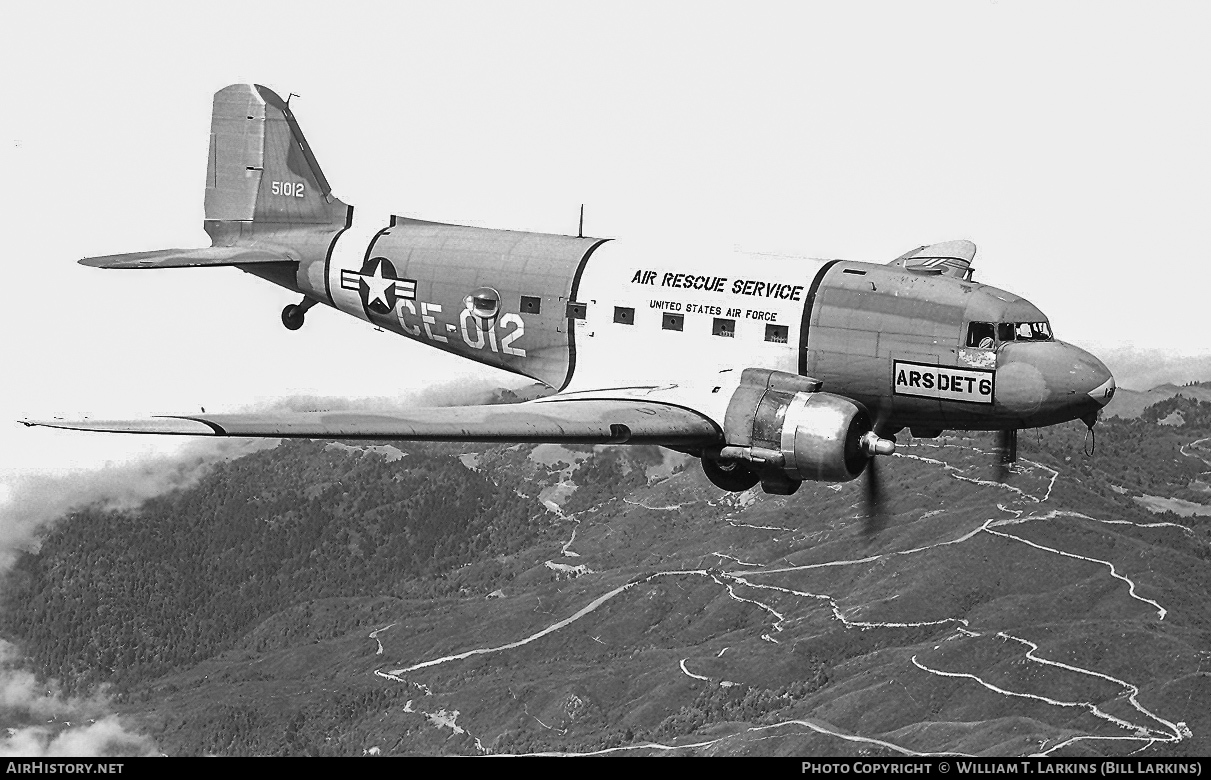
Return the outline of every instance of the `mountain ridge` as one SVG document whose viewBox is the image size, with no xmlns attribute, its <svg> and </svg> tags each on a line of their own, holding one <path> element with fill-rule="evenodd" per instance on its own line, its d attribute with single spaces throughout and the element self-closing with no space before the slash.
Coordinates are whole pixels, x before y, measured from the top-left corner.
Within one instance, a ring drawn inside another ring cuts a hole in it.
<svg viewBox="0 0 1211 780">
<path fill-rule="evenodd" d="M 862 484 L 806 485 L 793 497 L 719 493 L 691 459 L 661 449 L 399 444 L 395 454 L 361 445 L 294 442 L 217 467 L 213 474 L 136 512 L 79 512 L 57 526 L 11 575 L 2 625 L 50 677 L 116 686 L 117 708 L 173 754 L 691 753 L 696 754 L 898 755 L 943 752 L 983 755 L 1119 755 L 1144 747 L 1143 755 L 1205 754 L 1211 726 L 1202 651 L 1211 630 L 1199 606 L 1211 593 L 1207 521 L 1146 509 L 1137 499 L 1146 495 L 1195 501 L 1211 455 L 1211 405 L 1174 395 L 1133 418 L 1103 421 L 1093 459 L 1081 454 L 1085 431 L 1072 425 L 1022 435 L 1019 462 L 1004 485 L 997 482 L 988 436 L 907 440 L 882 471 L 893 519 L 875 539 L 862 535 Z M 212 597 L 223 610 L 190 599 L 190 565 L 216 580 Z M 137 626 L 143 635 L 125 629 L 148 598 L 183 604 Z M 223 639 L 201 656 L 169 648 L 174 635 L 186 646 L 208 630 Z M 466 509 L 435 524 L 431 512 L 444 501 Z M 162 535 L 184 529 L 193 537 L 172 549 Z M 160 645 L 172 662 L 139 660 Z M 138 553 L 109 560 L 99 551 L 125 548 Z M 122 589 L 141 595 L 123 609 Z"/>
<path fill-rule="evenodd" d="M 1132 390 L 1121 387 L 1117 389 L 1114 397 L 1104 409 L 1104 416 L 1109 417 L 1135 418 L 1150 406 L 1178 395 L 1202 401 L 1211 402 L 1211 382 L 1192 382 L 1184 384 L 1164 383 L 1145 391 Z"/>
</svg>

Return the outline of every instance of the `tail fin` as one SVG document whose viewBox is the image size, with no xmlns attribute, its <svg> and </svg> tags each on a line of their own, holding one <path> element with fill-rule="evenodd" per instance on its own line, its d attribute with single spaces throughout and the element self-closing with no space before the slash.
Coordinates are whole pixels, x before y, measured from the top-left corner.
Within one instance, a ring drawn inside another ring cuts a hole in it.
<svg viewBox="0 0 1211 780">
<path fill-rule="evenodd" d="M 172 249 L 84 258 L 81 264 L 103 268 L 170 268 L 204 266 L 238 266 L 295 290 L 296 274 L 307 275 L 318 260 L 320 265 L 339 234 L 351 224 L 352 208 L 333 197 L 329 186 L 286 102 L 272 91 L 259 85 L 237 84 L 222 89 L 214 96 L 205 200 L 205 229 L 213 241 L 210 248 Z M 259 271 L 252 269 L 278 267 L 285 263 L 297 263 L 297 272 Z"/>
<path fill-rule="evenodd" d="M 220 90 L 214 97 L 205 201 L 205 219 L 209 222 L 251 222 L 278 224 L 329 225 L 347 224 L 350 208 L 331 195 L 331 189 L 287 103 L 271 90 L 260 85 L 236 84 Z"/>
</svg>

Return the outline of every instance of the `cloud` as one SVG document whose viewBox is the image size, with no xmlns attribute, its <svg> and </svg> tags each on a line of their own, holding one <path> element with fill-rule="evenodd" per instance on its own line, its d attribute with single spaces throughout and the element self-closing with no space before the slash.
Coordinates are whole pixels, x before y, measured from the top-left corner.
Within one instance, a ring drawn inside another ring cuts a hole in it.
<svg viewBox="0 0 1211 780">
<path fill-rule="evenodd" d="M 110 709 L 108 700 L 100 693 L 86 699 L 74 698 L 69 699 L 62 696 L 56 682 L 40 683 L 34 674 L 18 667 L 22 661 L 15 646 L 0 638 L 0 711 L 24 715 L 40 720 L 55 718 L 74 718 L 82 720 L 106 714 Z"/>
<path fill-rule="evenodd" d="M 112 711 L 108 698 L 100 690 L 88 698 L 64 697 L 55 681 L 39 682 L 34 674 L 20 667 L 22 660 L 13 644 L 0 639 L 0 712 L 7 722 L 54 720 L 56 724 L 9 728 L 0 742 L 0 756 L 50 757 L 69 756 L 131 756 L 154 755 L 158 753 L 155 743 L 150 737 L 129 731 Z"/>
<path fill-rule="evenodd" d="M 32 726 L 14 729 L 10 728 L 6 737 L 0 739 L 0 757 L 45 758 L 68 757 L 135 757 L 160 755 L 154 740 L 146 736 L 128 731 L 117 715 L 110 715 L 85 725 L 69 727 L 57 730 L 44 726 Z"/>
</svg>

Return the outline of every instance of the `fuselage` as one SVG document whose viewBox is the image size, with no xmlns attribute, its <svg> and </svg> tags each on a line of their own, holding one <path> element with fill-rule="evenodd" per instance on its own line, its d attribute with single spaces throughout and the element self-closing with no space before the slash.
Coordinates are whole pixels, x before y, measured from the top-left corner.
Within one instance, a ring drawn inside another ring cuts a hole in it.
<svg viewBox="0 0 1211 780">
<path fill-rule="evenodd" d="M 626 242 L 449 225 L 395 217 L 390 224 L 363 225 L 294 245 L 298 266 L 245 269 L 306 296 L 411 339 L 569 391 L 674 382 L 709 382 L 721 373 L 755 366 L 822 379 L 823 390 L 860 401 L 887 432 L 909 427 L 921 436 L 945 429 L 992 430 L 1043 426 L 1074 419 L 1092 419 L 1115 391 L 1110 371 L 1090 353 L 1052 337 L 1047 316 L 1021 296 L 954 276 L 868 263 L 714 251 L 677 242 L 661 246 L 630 245 Z"/>
<path fill-rule="evenodd" d="M 919 247 L 885 265 L 734 252 L 682 236 L 657 244 L 481 228 L 359 213 L 334 196 L 286 100 L 261 85 L 233 84 L 214 94 L 205 198 L 205 225 L 212 246 L 89 257 L 80 261 L 92 267 L 133 269 L 233 266 L 303 295 L 281 311 L 283 326 L 297 331 L 311 307 L 320 303 L 425 345 L 537 380 L 559 392 L 521 405 L 367 413 L 222 414 L 121 421 L 29 422 L 73 429 L 134 433 L 465 441 L 506 441 L 661 444 L 698 457 L 711 484 L 734 493 L 760 485 L 767 494 L 790 495 L 806 480 L 847 482 L 867 472 L 870 517 L 879 514 L 874 458 L 895 453 L 894 434 L 909 427 L 914 436 L 934 437 L 944 429 L 995 430 L 1003 464 L 1015 459 L 1016 430 L 1080 419 L 1091 426 L 1115 389 L 1109 370 L 1091 354 L 1053 338 L 1046 315 L 1024 298 L 971 280 L 975 245 L 962 239 Z"/>
</svg>

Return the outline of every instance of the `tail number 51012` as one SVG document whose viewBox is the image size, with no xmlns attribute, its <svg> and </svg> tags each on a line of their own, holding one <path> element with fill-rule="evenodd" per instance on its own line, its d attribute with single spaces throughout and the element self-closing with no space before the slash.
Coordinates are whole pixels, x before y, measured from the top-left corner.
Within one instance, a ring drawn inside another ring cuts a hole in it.
<svg viewBox="0 0 1211 780">
<path fill-rule="evenodd" d="M 305 183 L 301 182 L 289 182 L 271 181 L 271 193 L 274 195 L 280 195 L 288 197 L 304 198 Z"/>
</svg>

